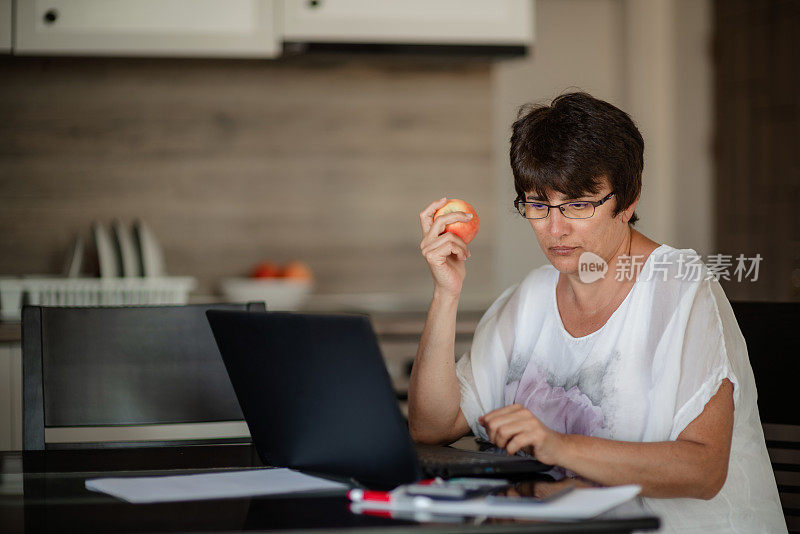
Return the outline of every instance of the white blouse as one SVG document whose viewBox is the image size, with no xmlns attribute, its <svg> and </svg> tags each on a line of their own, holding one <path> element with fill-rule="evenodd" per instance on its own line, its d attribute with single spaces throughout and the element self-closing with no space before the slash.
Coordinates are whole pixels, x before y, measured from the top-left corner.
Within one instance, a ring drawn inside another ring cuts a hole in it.
<svg viewBox="0 0 800 534">
<path fill-rule="evenodd" d="M 723 289 L 700 262 L 700 272 L 686 269 L 696 252 L 663 245 L 651 252 L 625 300 L 600 329 L 583 337 L 575 338 L 565 330 L 558 311 L 555 288 L 560 274 L 551 264 L 532 270 L 521 283 L 504 291 L 480 320 L 470 350 L 456 363 L 461 392 L 461 410 L 476 436 L 487 438 L 484 428 L 477 421 L 480 415 L 513 403 L 524 405 L 552 430 L 625 441 L 648 442 L 673 440 L 699 415 L 726 377 L 734 384 L 734 425 L 728 475 L 722 490 L 711 500 L 643 498 L 645 505 L 662 519 L 662 532 L 787 532 L 756 406 L 756 388 L 745 342 Z"/>
</svg>

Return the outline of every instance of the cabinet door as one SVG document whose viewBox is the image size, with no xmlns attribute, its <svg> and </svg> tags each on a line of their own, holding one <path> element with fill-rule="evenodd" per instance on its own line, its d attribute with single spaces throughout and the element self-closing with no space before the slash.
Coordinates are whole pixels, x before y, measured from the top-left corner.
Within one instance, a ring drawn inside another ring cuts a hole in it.
<svg viewBox="0 0 800 534">
<path fill-rule="evenodd" d="M 12 0 L 0 0 L 0 54 L 11 52 L 12 30 Z"/>
<path fill-rule="evenodd" d="M 530 45 L 533 38 L 533 0 L 283 0 L 284 41 L 371 43 L 450 44 Z"/>
<path fill-rule="evenodd" d="M 119 55 L 233 57 L 275 57 L 279 52 L 279 42 L 275 29 L 274 0 L 16 0 L 16 35 L 14 49 L 15 54 Z"/>
<path fill-rule="evenodd" d="M 0 343 L 0 450 L 20 450 L 22 446 L 22 374 L 21 347 L 19 343 Z"/>
</svg>

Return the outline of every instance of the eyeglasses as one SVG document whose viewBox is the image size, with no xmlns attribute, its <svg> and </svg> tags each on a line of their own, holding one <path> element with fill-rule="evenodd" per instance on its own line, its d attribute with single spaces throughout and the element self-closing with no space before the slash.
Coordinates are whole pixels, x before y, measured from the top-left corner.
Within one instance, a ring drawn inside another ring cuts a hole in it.
<svg viewBox="0 0 800 534">
<path fill-rule="evenodd" d="M 514 202 L 515 207 L 520 214 L 527 219 L 543 219 L 547 217 L 551 208 L 558 208 L 565 217 L 572 219 L 587 219 L 594 215 L 596 207 L 601 205 L 610 199 L 614 195 L 613 191 L 599 201 L 580 201 L 564 203 L 557 205 L 550 205 L 539 202 L 527 202 L 518 198 Z"/>
</svg>

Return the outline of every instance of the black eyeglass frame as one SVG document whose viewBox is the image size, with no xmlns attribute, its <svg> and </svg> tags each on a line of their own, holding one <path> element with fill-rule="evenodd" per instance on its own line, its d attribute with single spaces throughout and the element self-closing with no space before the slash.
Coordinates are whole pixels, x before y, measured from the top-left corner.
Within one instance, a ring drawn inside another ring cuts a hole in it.
<svg viewBox="0 0 800 534">
<path fill-rule="evenodd" d="M 550 205 L 542 202 L 530 201 L 524 201 L 519 198 L 515 199 L 514 205 L 519 214 L 524 218 L 528 220 L 537 220 L 546 219 L 549 215 L 551 208 L 558 208 L 566 218 L 581 220 L 591 218 L 594 214 L 597 207 L 603 204 L 613 197 L 616 192 L 613 191 L 603 198 L 597 201 L 571 201 L 556 205 Z M 587 217 L 581 217 L 579 218 L 567 216 L 563 207 L 570 204 L 585 204 L 589 204 L 593 206 L 592 214 Z M 547 207 L 548 209 L 544 217 L 526 217 L 524 211 L 524 204 L 534 204 Z M 521 205 L 523 209 L 519 209 Z"/>
</svg>

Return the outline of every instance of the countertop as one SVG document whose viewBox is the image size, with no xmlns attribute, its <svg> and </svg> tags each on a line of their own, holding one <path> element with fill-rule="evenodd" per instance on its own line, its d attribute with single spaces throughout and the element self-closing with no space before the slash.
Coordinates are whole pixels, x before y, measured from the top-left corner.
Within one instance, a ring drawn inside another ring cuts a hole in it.
<svg viewBox="0 0 800 534">
<path fill-rule="evenodd" d="M 314 295 L 300 311 L 308 313 L 362 313 L 370 316 L 377 336 L 381 338 L 391 338 L 419 336 L 422 332 L 427 314 L 428 298 L 421 295 L 371 294 Z M 456 328 L 456 335 L 460 337 L 467 336 L 471 337 L 480 318 L 491 303 L 485 296 L 467 296 L 461 301 Z M 0 322 L 0 343 L 17 343 L 21 341 L 21 322 Z M 192 296 L 189 302 L 198 304 L 220 302 L 220 298 L 213 296 Z"/>
</svg>

